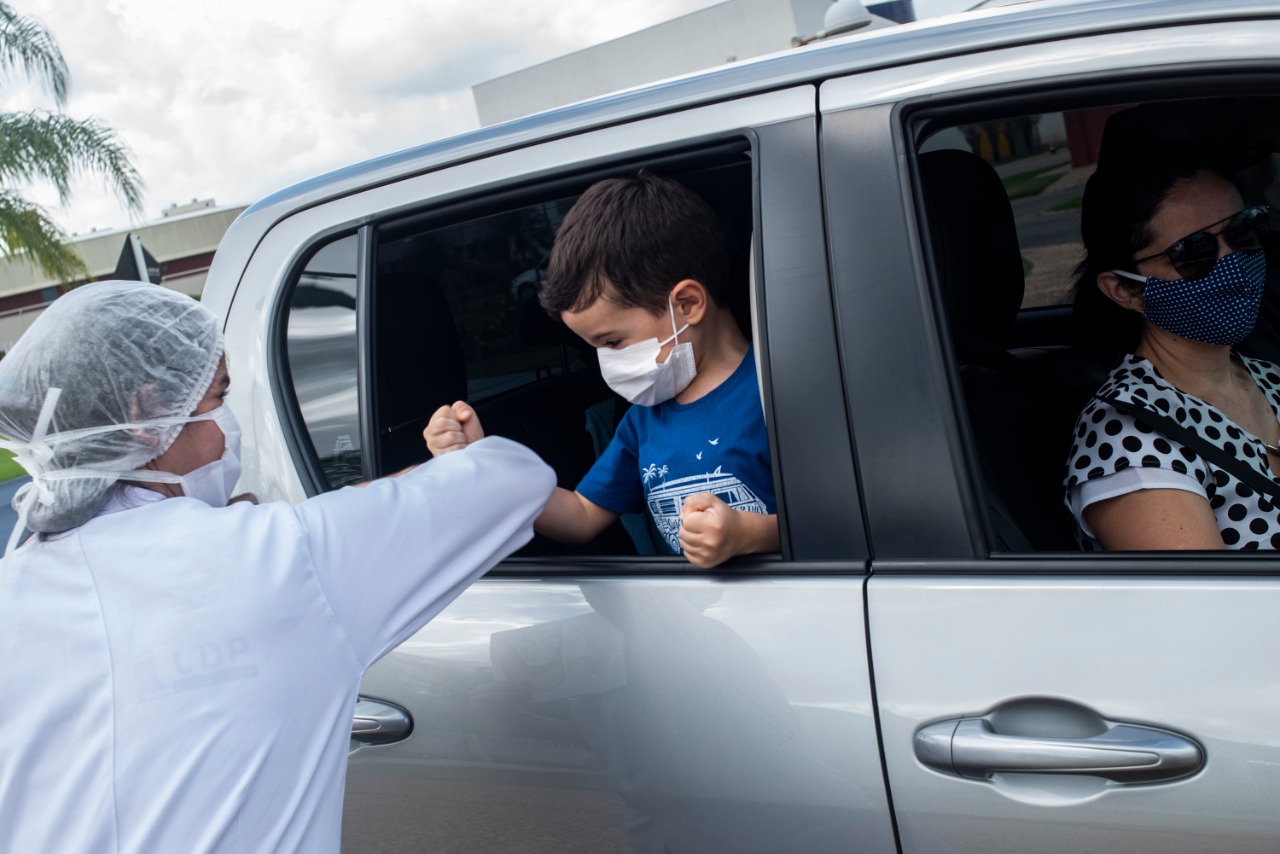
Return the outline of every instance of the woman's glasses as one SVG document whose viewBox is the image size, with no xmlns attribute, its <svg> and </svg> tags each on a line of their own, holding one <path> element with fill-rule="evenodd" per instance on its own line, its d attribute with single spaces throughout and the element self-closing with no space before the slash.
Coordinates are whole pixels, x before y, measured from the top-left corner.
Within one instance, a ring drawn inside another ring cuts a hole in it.
<svg viewBox="0 0 1280 854">
<path fill-rule="evenodd" d="M 1164 256 L 1168 258 L 1179 275 L 1186 279 L 1198 279 L 1210 273 L 1218 258 L 1218 235 L 1207 230 L 1225 222 L 1226 226 L 1221 232 L 1228 246 L 1233 250 L 1249 253 L 1260 251 L 1263 247 L 1263 241 L 1270 232 L 1269 206 L 1264 204 L 1250 207 L 1212 224 L 1204 229 L 1185 236 L 1174 243 L 1162 252 L 1136 259 L 1134 264 Z"/>
</svg>

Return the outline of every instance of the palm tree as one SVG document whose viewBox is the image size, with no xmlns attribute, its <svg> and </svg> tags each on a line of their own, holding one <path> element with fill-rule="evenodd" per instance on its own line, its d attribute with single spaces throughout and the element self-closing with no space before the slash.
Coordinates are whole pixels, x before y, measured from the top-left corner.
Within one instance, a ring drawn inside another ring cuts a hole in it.
<svg viewBox="0 0 1280 854">
<path fill-rule="evenodd" d="M 130 153 L 110 129 L 93 119 L 75 120 L 59 112 L 41 111 L 0 113 L 0 254 L 26 257 L 33 265 L 64 284 L 88 275 L 82 259 L 69 247 L 67 236 L 42 207 L 23 198 L 18 189 L 35 181 L 48 181 L 57 191 L 62 204 L 68 202 L 72 179 L 89 173 L 100 175 L 133 215 L 141 212 L 142 181 L 130 159 Z M 14 11 L 8 4 L 0 0 L 0 80 L 18 71 L 39 83 L 51 94 L 58 109 L 65 105 L 69 80 L 68 68 L 54 37 L 43 25 Z"/>
</svg>

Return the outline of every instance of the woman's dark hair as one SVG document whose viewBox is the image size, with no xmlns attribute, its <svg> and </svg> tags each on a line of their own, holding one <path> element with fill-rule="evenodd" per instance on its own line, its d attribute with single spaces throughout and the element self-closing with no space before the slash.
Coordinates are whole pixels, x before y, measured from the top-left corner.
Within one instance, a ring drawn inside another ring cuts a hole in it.
<svg viewBox="0 0 1280 854">
<path fill-rule="evenodd" d="M 1142 326 L 1142 315 L 1117 305 L 1096 286 L 1097 276 L 1112 269 L 1136 272 L 1134 258 L 1153 239 L 1148 225 L 1160 205 L 1178 183 L 1206 172 L 1230 180 L 1206 152 L 1185 142 L 1162 140 L 1124 152 L 1105 150 L 1098 167 L 1086 184 L 1081 211 L 1081 235 L 1086 255 L 1075 271 L 1073 322 L 1080 345 L 1096 353 L 1109 367 L 1137 346 Z"/>
<path fill-rule="evenodd" d="M 540 305 L 552 315 L 585 309 L 603 294 L 606 282 L 615 301 L 624 306 L 666 312 L 669 290 L 682 279 L 693 279 L 704 285 L 715 304 L 725 305 L 729 264 L 725 242 L 714 210 L 699 195 L 673 179 L 642 170 L 634 175 L 603 180 L 592 185 L 574 204 L 558 230 L 550 256 L 545 284 L 539 294 Z"/>
</svg>

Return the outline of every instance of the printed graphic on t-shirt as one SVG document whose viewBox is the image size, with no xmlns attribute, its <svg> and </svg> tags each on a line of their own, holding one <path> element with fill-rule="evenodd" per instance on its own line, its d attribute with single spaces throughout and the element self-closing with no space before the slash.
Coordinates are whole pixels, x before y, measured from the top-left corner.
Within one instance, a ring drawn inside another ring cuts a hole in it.
<svg viewBox="0 0 1280 854">
<path fill-rule="evenodd" d="M 578 491 L 594 504 L 625 516 L 646 513 L 672 553 L 679 554 L 680 514 L 686 497 L 703 492 L 713 494 L 734 509 L 767 515 L 776 512 L 766 427 L 751 349 L 729 378 L 701 398 L 685 405 L 669 400 L 652 407 L 632 406 L 625 412 L 612 440 L 578 486 Z M 661 544 L 645 539 L 643 548 L 650 549 Z"/>
<path fill-rule="evenodd" d="M 648 507 L 659 532 L 676 554 L 682 553 L 679 542 L 680 516 L 684 501 L 689 496 L 701 493 L 711 493 L 726 503 L 731 509 L 762 514 L 768 513 L 764 502 L 734 474 L 723 472 L 719 466 L 713 471 L 666 481 L 668 466 L 652 464 L 642 468 L 642 477 L 645 487 Z"/>
</svg>

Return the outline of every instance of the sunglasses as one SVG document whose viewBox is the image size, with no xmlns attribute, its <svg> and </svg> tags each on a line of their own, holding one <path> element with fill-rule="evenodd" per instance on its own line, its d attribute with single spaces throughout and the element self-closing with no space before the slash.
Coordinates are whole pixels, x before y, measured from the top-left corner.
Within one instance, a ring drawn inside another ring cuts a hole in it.
<svg viewBox="0 0 1280 854">
<path fill-rule="evenodd" d="M 1232 250 L 1253 253 L 1263 249 L 1263 242 L 1271 231 L 1268 205 L 1262 204 L 1247 208 L 1180 239 L 1161 252 L 1135 260 L 1135 264 L 1163 256 L 1168 258 L 1176 271 L 1185 279 L 1199 279 L 1210 273 L 1218 258 L 1218 236 L 1207 230 L 1223 223 L 1228 223 L 1221 233 Z"/>
</svg>

